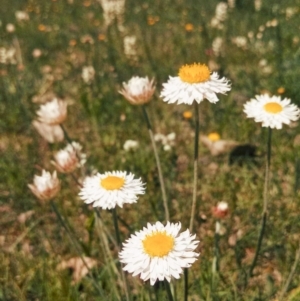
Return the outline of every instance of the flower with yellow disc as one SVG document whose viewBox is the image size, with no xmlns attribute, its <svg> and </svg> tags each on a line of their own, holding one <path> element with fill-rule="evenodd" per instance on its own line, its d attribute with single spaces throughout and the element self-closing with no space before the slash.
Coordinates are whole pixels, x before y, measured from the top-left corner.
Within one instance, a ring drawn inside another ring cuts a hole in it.
<svg viewBox="0 0 300 301">
<path fill-rule="evenodd" d="M 180 104 L 182 103 L 191 105 L 195 100 L 198 104 L 205 99 L 208 99 L 211 103 L 215 103 L 219 100 L 216 94 L 219 93 L 224 94 L 230 90 L 231 86 L 226 78 L 220 78 L 216 72 L 211 72 L 205 64 L 196 63 L 187 65 L 182 66 L 179 70 L 178 76 L 169 78 L 168 82 L 163 84 L 163 89 L 160 95 L 166 103 L 176 103 Z"/>
<path fill-rule="evenodd" d="M 140 231 L 134 234 L 123 244 L 123 248 L 119 254 L 120 261 L 124 264 L 123 269 L 133 274 L 133 276 L 140 274 L 140 278 L 145 281 L 150 280 L 150 284 L 154 285 L 157 280 L 162 281 L 165 279 L 170 283 L 172 277 L 179 279 L 183 271 L 183 268 L 188 268 L 196 261 L 199 254 L 194 252 L 198 245 L 199 241 L 195 240 L 195 235 L 191 235 L 188 229 L 185 231 L 179 234 L 181 227 L 181 223 L 176 223 L 176 224 L 168 222 L 166 226 L 159 222 L 157 222 L 153 225 L 149 224 Z"/>
<path fill-rule="evenodd" d="M 93 207 L 100 207 L 103 209 L 113 209 L 117 205 L 122 208 L 124 203 L 136 203 L 137 199 L 138 199 L 137 195 L 143 194 L 145 193 L 145 189 L 144 185 L 140 179 L 134 179 L 134 175 L 131 173 L 127 174 L 127 172 L 119 171 L 114 171 L 110 172 L 107 172 L 103 174 L 98 173 L 97 175 L 88 178 L 84 181 L 83 186 L 79 194 L 80 197 L 88 204 L 93 203 Z"/>
<path fill-rule="evenodd" d="M 282 101 L 280 96 L 274 96 L 270 97 L 269 95 L 265 94 L 263 95 L 259 95 L 247 102 L 244 106 L 244 111 L 248 118 L 254 118 L 255 122 L 261 122 L 263 127 L 268 127 L 272 128 L 281 129 L 283 124 L 290 124 L 290 122 L 298 120 L 300 116 L 300 112 L 299 108 L 295 105 L 290 103 L 290 99 L 284 98 Z"/>
</svg>

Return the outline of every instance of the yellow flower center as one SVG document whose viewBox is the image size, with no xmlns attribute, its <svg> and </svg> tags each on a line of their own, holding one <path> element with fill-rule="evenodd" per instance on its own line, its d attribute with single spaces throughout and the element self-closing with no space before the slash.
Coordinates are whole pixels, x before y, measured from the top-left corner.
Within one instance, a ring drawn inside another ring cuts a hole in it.
<svg viewBox="0 0 300 301">
<path fill-rule="evenodd" d="M 218 133 L 214 132 L 210 133 L 208 136 L 209 140 L 211 140 L 213 142 L 220 140 L 220 135 Z"/>
<path fill-rule="evenodd" d="M 107 177 L 101 180 L 100 182 L 101 186 L 107 190 L 114 190 L 119 189 L 124 185 L 125 181 L 125 179 L 120 177 L 114 176 L 107 176 Z"/>
<path fill-rule="evenodd" d="M 204 64 L 196 63 L 188 65 L 186 65 L 182 66 L 179 71 L 179 76 L 182 81 L 185 82 L 193 84 L 194 83 L 199 83 L 207 81 L 210 77 L 210 71 L 208 67 Z"/>
<path fill-rule="evenodd" d="M 155 232 L 145 237 L 145 238 L 142 243 L 143 243 L 144 251 L 151 257 L 163 257 L 169 254 L 169 252 L 173 249 L 174 245 L 174 238 L 170 235 L 166 234 L 165 230 L 164 232 Z"/>
<path fill-rule="evenodd" d="M 283 109 L 282 105 L 278 103 L 274 102 L 270 102 L 264 105 L 264 107 L 265 111 L 269 113 L 274 114 L 280 113 Z"/>
</svg>

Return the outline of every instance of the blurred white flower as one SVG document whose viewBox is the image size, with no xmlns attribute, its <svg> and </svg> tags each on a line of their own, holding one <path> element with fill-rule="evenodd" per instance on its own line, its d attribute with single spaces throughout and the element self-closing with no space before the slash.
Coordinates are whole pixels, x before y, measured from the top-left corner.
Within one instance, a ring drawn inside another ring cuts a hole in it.
<svg viewBox="0 0 300 301">
<path fill-rule="evenodd" d="M 100 3 L 102 7 L 104 16 L 105 26 L 107 27 L 112 24 L 115 19 L 117 19 L 118 23 L 118 25 L 121 25 L 122 21 L 122 17 L 124 13 L 125 9 L 125 0 L 98 0 Z"/>
<path fill-rule="evenodd" d="M 173 132 L 171 133 L 166 136 L 168 142 L 169 141 L 170 142 L 175 140 L 176 136 L 176 133 Z"/>
<path fill-rule="evenodd" d="M 62 128 L 61 129 L 60 125 L 51 125 L 43 123 L 37 120 L 34 120 L 32 123 L 34 127 L 43 138 L 50 143 L 58 142 L 63 141 L 64 137 L 64 134 Z"/>
<path fill-rule="evenodd" d="M 126 140 L 123 146 L 123 149 L 126 151 L 137 149 L 139 146 L 139 142 L 134 140 Z"/>
<path fill-rule="evenodd" d="M 276 27 L 278 24 L 278 20 L 276 19 L 271 20 L 266 22 L 266 27 Z"/>
<path fill-rule="evenodd" d="M 34 177 L 33 184 L 28 184 L 28 186 L 32 192 L 38 199 L 43 201 L 48 200 L 49 200 L 55 197 L 60 190 L 60 183 L 57 177 L 56 171 L 55 170 L 51 176 L 51 173 L 44 170 L 43 170 L 41 176 L 35 175 Z"/>
<path fill-rule="evenodd" d="M 299 10 L 298 7 L 287 7 L 286 10 L 286 18 L 289 19 L 295 15 L 298 11 Z"/>
<path fill-rule="evenodd" d="M 123 82 L 123 89 L 118 92 L 123 95 L 131 104 L 138 105 L 148 103 L 153 95 L 155 90 L 154 79 L 150 81 L 148 77 L 143 77 L 133 76 L 128 82 L 128 83 Z"/>
<path fill-rule="evenodd" d="M 137 55 L 136 36 L 125 36 L 123 41 L 124 43 L 124 52 L 125 56 L 129 58 L 130 59 L 137 59 Z"/>
<path fill-rule="evenodd" d="M 215 13 L 215 17 L 220 21 L 225 21 L 227 17 L 227 13 L 228 7 L 227 3 L 223 2 L 219 2 L 216 7 Z"/>
<path fill-rule="evenodd" d="M 216 28 L 220 30 L 224 28 L 224 26 L 220 20 L 215 17 L 214 16 L 211 20 L 211 27 Z"/>
<path fill-rule="evenodd" d="M 173 132 L 167 135 L 164 135 L 160 133 L 158 133 L 154 135 L 154 140 L 157 142 L 161 142 L 165 151 L 167 151 L 171 150 L 171 147 L 175 145 L 175 143 L 176 133 Z"/>
<path fill-rule="evenodd" d="M 15 31 L 15 27 L 14 24 L 8 23 L 6 26 L 6 31 L 10 33 L 13 33 Z"/>
<path fill-rule="evenodd" d="M 16 56 L 16 49 L 11 47 L 7 49 L 3 47 L 0 47 L 0 63 L 5 64 L 15 64 L 17 63 Z"/>
<path fill-rule="evenodd" d="M 27 12 L 23 11 L 17 11 L 15 12 L 15 16 L 17 20 L 17 21 L 21 22 L 22 21 L 27 21 L 29 20 L 29 16 Z"/>
<path fill-rule="evenodd" d="M 39 111 L 38 109 L 37 114 L 39 121 L 40 121 L 47 124 L 54 125 L 61 124 L 66 119 L 67 115 L 67 103 L 64 101 L 55 98 L 51 101 L 45 104 L 41 105 Z"/>
<path fill-rule="evenodd" d="M 228 5 L 230 8 L 234 8 L 235 6 L 235 0 L 227 0 L 228 4 Z"/>
<path fill-rule="evenodd" d="M 93 66 L 84 66 L 82 70 L 82 72 L 81 76 L 84 82 L 88 84 L 89 84 L 94 80 L 95 74 L 95 70 Z"/>
<path fill-rule="evenodd" d="M 232 39 L 232 43 L 236 45 L 237 47 L 241 48 L 245 48 L 247 45 L 247 38 L 242 36 L 236 36 L 238 37 L 233 37 Z"/>
<path fill-rule="evenodd" d="M 82 153 L 81 154 L 82 147 L 79 143 L 75 142 L 71 142 L 73 143 L 67 145 L 64 149 L 57 152 L 54 156 L 55 161 L 51 161 L 51 162 L 59 172 L 64 173 L 69 173 L 73 172 L 76 168 L 82 166 L 86 161 L 86 155 Z"/>
<path fill-rule="evenodd" d="M 262 0 L 254 0 L 254 6 L 256 11 L 260 11 L 262 4 Z"/>
<path fill-rule="evenodd" d="M 42 51 L 40 49 L 36 48 L 32 51 L 32 55 L 34 58 L 38 58 L 42 55 Z"/>
<path fill-rule="evenodd" d="M 221 37 L 217 37 L 213 40 L 212 44 L 212 48 L 215 55 L 218 56 L 221 54 L 223 45 L 223 38 Z"/>
<path fill-rule="evenodd" d="M 168 144 L 166 144 L 163 146 L 163 150 L 166 151 L 170 151 L 171 150 L 171 146 Z"/>
<path fill-rule="evenodd" d="M 260 31 L 258 34 L 257 32 L 256 38 L 258 39 L 262 39 L 263 35 Z"/>
<path fill-rule="evenodd" d="M 218 156 L 225 153 L 228 153 L 239 144 L 235 141 L 229 140 L 222 140 L 219 134 L 217 133 L 211 133 L 207 136 L 203 135 L 200 136 L 200 140 L 209 150 L 212 156 Z"/>
</svg>

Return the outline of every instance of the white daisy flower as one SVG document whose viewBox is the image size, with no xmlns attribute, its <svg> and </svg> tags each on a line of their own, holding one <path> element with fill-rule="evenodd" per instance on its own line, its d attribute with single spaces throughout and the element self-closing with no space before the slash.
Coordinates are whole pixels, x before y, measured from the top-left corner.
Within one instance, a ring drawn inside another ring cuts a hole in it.
<svg viewBox="0 0 300 301">
<path fill-rule="evenodd" d="M 118 92 L 123 95 L 131 104 L 135 105 L 139 105 L 144 104 L 149 102 L 155 91 L 155 88 L 154 79 L 150 80 L 149 79 L 148 77 L 143 77 L 133 76 L 128 82 L 128 83 L 123 82 L 123 89 Z"/>
<path fill-rule="evenodd" d="M 60 183 L 57 177 L 57 174 L 55 170 L 51 176 L 51 173 L 44 170 L 43 170 L 41 176 L 35 175 L 34 177 L 33 184 L 28 184 L 28 186 L 34 195 L 39 199 L 43 201 L 48 200 L 49 200 L 55 197 L 60 190 Z"/>
<path fill-rule="evenodd" d="M 138 199 L 137 195 L 144 194 L 145 190 L 144 184 L 141 181 L 141 179 L 134 179 L 134 175 L 131 173 L 127 174 L 127 172 L 117 171 L 113 171 L 111 172 L 107 172 L 103 174 L 98 173 L 94 176 L 86 178 L 83 184 L 83 187 L 78 195 L 88 204 L 93 203 L 93 207 L 100 207 L 103 209 L 113 209 L 117 205 L 122 208 L 124 203 L 135 203 Z"/>
<path fill-rule="evenodd" d="M 37 120 L 34 120 L 32 123 L 34 127 L 43 138 L 50 143 L 59 142 L 63 140 L 64 138 L 64 133 L 60 125 L 51 125 L 44 123 L 41 122 Z"/>
<path fill-rule="evenodd" d="M 54 125 L 61 124 L 66 119 L 67 115 L 67 103 L 63 101 L 56 98 L 55 97 L 52 101 L 48 102 L 47 103 L 40 106 L 40 108 L 37 112 L 38 117 L 39 121 L 40 121 L 47 124 Z"/>
<path fill-rule="evenodd" d="M 244 111 L 247 115 L 248 118 L 254 118 L 255 122 L 262 122 L 262 126 L 265 127 L 280 129 L 282 128 L 282 124 L 290 124 L 291 121 L 295 121 L 299 119 L 300 113 L 299 108 L 295 105 L 290 103 L 290 99 L 284 98 L 282 101 L 280 96 L 274 96 L 270 97 L 269 95 L 265 94 L 256 96 L 256 99 L 252 99 L 244 105 Z"/>
<path fill-rule="evenodd" d="M 166 226 L 159 222 L 157 222 L 153 225 L 149 224 L 140 231 L 134 234 L 123 244 L 123 248 L 119 254 L 120 261 L 124 264 L 124 270 L 127 271 L 135 276 L 139 274 L 141 279 L 145 281 L 150 280 L 150 284 L 154 285 L 157 280 L 162 281 L 165 279 L 170 282 L 172 276 L 178 280 L 183 271 L 183 268 L 189 268 L 196 260 L 199 254 L 194 251 L 198 245 L 199 241 L 195 240 L 195 235 L 191 235 L 188 229 L 180 234 L 181 223 L 176 223 L 176 224 L 168 222 Z"/>
<path fill-rule="evenodd" d="M 179 104 L 183 103 L 191 105 L 195 100 L 198 104 L 205 99 L 208 99 L 211 103 L 215 103 L 219 100 L 216 94 L 217 93 L 225 94 L 226 92 L 230 91 L 231 87 L 227 79 L 223 77 L 220 80 L 216 72 L 211 73 L 208 67 L 205 64 L 195 63 L 190 65 L 185 65 L 180 68 L 179 73 L 177 77 L 170 77 L 168 82 L 163 84 L 163 89 L 160 96 L 162 97 L 164 101 L 169 103 L 173 103 L 177 102 Z"/>
<path fill-rule="evenodd" d="M 81 166 L 85 164 L 86 159 L 86 155 L 82 153 L 81 154 L 82 147 L 79 143 L 75 142 L 71 142 L 73 143 L 67 145 L 64 149 L 58 151 L 54 156 L 55 161 L 51 161 L 52 164 L 56 167 L 57 171 L 61 172 L 62 173 L 69 173 L 73 172 L 76 168 Z"/>
</svg>

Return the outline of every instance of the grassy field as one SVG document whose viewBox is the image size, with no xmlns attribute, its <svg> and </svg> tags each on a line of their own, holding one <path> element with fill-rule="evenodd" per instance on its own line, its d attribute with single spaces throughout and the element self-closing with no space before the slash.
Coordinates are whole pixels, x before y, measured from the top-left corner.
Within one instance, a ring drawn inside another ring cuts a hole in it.
<svg viewBox="0 0 300 301">
<path fill-rule="evenodd" d="M 162 85 L 171 76 L 176 76 L 181 65 L 197 62 L 208 64 L 211 69 L 230 80 L 233 89 L 216 104 L 204 100 L 200 105 L 200 135 L 205 136 L 215 131 L 226 141 L 256 146 L 256 156 L 229 165 L 231 148 L 226 146 L 218 156 L 213 156 L 205 143 L 200 143 L 197 201 L 194 231 L 200 241 L 197 251 L 202 253 L 189 271 L 189 300 L 234 301 L 300 300 L 300 267 L 295 264 L 299 259 L 300 226 L 299 209 L 300 167 L 299 154 L 300 146 L 299 125 L 295 123 L 273 131 L 268 214 L 266 229 L 259 258 L 252 278 L 247 275 L 255 253 L 261 220 L 265 171 L 267 129 L 247 118 L 242 106 L 257 94 L 267 93 L 289 98 L 299 106 L 300 80 L 300 0 L 273 1 L 241 0 L 224 2 L 216 12 L 218 1 L 166 0 L 137 0 L 117 1 L 114 7 L 120 6 L 119 12 L 105 13 L 105 0 L 1 0 L 0 11 L 0 196 L 1 227 L 0 242 L 0 300 L 64 301 L 69 300 L 126 300 L 123 292 L 111 211 L 100 210 L 100 220 L 92 207 L 85 204 L 78 196 L 80 189 L 77 182 L 96 171 L 126 170 L 133 173 L 146 184 L 146 194 L 140 197 L 137 203 L 118 208 L 121 238 L 124 242 L 133 232 L 141 229 L 149 222 L 164 221 L 164 209 L 155 160 L 141 107 L 130 105 L 118 91 L 133 76 L 155 77 L 157 89 L 152 100 L 147 106 L 154 132 L 165 135 L 175 133 L 176 137 L 167 151 L 159 140 L 157 144 L 166 186 L 171 222 L 182 222 L 182 230 L 188 229 L 193 186 L 193 150 L 195 121 L 185 113 L 194 114 L 193 106 L 165 104 L 159 96 Z M 27 186 L 42 169 L 53 171 L 52 156 L 68 142 L 49 143 L 40 136 L 32 124 L 40 104 L 56 96 L 68 102 L 68 116 L 63 126 L 71 140 L 79 142 L 87 156 L 85 167 L 74 172 L 73 176 L 59 173 L 62 189 L 53 201 L 55 208 L 48 202 L 39 202 Z M 126 274 L 132 300 L 168 300 L 164 290 Z M 221 201 L 229 203 L 229 215 L 221 221 L 221 234 L 218 238 L 219 271 L 213 278 L 212 265 L 215 249 L 215 220 L 211 208 Z M 183 300 L 183 278 L 170 282 L 175 301 Z M 85 256 L 94 260 L 90 275 L 84 275 L 84 267 L 79 256 Z M 128 152 L 122 146 L 129 139 L 138 141 L 139 147 Z M 66 268 L 58 268 L 72 258 L 78 258 Z M 287 281 L 292 271 L 293 278 Z"/>
</svg>

